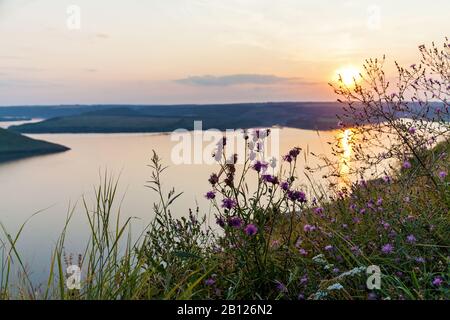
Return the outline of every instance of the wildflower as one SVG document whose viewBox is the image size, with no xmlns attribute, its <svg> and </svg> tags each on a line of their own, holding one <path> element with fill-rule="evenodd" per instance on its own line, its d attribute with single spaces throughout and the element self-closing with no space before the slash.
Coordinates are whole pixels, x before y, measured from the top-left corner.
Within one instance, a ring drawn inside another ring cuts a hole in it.
<svg viewBox="0 0 450 320">
<path fill-rule="evenodd" d="M 281 293 L 287 293 L 288 291 L 287 287 L 282 283 L 280 281 L 276 281 L 276 289 Z"/>
<path fill-rule="evenodd" d="M 422 264 L 426 262 L 424 258 L 422 257 L 416 257 L 415 260 L 417 263 L 421 263 Z"/>
<path fill-rule="evenodd" d="M 306 195 L 304 192 L 291 190 L 291 191 L 288 192 L 288 196 L 291 201 L 297 201 L 301 203 L 306 203 Z"/>
<path fill-rule="evenodd" d="M 207 192 L 205 196 L 207 198 L 205 199 L 211 200 L 215 198 L 215 196 L 216 196 L 214 191 L 211 191 Z"/>
<path fill-rule="evenodd" d="M 408 161 L 404 161 L 403 166 L 404 169 L 410 169 L 412 166 L 410 162 Z"/>
<path fill-rule="evenodd" d="M 293 148 L 293 149 L 289 151 L 289 155 L 293 158 L 295 159 L 300 153 L 301 149 L 297 147 Z"/>
<path fill-rule="evenodd" d="M 415 134 L 416 130 L 414 127 L 410 127 L 408 130 L 409 133 L 411 134 Z"/>
<path fill-rule="evenodd" d="M 391 178 L 388 176 L 384 176 L 383 179 L 384 182 L 389 183 L 391 182 Z"/>
<path fill-rule="evenodd" d="M 282 190 L 284 191 L 288 191 L 289 189 L 289 183 L 287 182 L 282 182 L 280 185 Z"/>
<path fill-rule="evenodd" d="M 222 208 L 224 208 L 230 210 L 233 208 L 235 208 L 237 204 L 235 200 L 230 198 L 226 198 L 222 200 Z"/>
<path fill-rule="evenodd" d="M 443 180 L 447 177 L 447 172 L 445 171 L 440 171 L 438 174 L 439 178 Z"/>
<path fill-rule="evenodd" d="M 255 171 L 260 172 L 265 172 L 267 170 L 268 166 L 268 164 L 264 162 L 258 161 L 256 161 L 253 165 L 252 167 Z"/>
<path fill-rule="evenodd" d="M 300 293 L 298 296 L 298 300 L 305 300 L 305 296 L 304 295 Z"/>
<path fill-rule="evenodd" d="M 378 198 L 377 203 L 376 201 L 377 206 L 381 206 L 383 204 L 383 200 L 380 196 L 380 198 Z"/>
<path fill-rule="evenodd" d="M 270 175 L 263 175 L 262 178 L 262 180 L 268 183 L 270 183 L 274 184 L 274 185 L 279 183 L 278 178 L 276 176 Z"/>
<path fill-rule="evenodd" d="M 225 221 L 221 218 L 217 218 L 216 221 L 217 225 L 218 225 L 223 228 L 225 225 Z"/>
<path fill-rule="evenodd" d="M 209 182 L 212 186 L 216 185 L 219 181 L 219 179 L 217 175 L 217 173 L 216 175 L 215 173 L 211 175 L 208 181 L 209 181 Z"/>
<path fill-rule="evenodd" d="M 258 231 L 258 229 L 256 225 L 252 224 L 248 224 L 245 228 L 244 231 L 248 236 L 251 236 L 255 235 Z"/>
<path fill-rule="evenodd" d="M 316 228 L 317 227 L 307 224 L 305 224 L 303 230 L 304 228 L 304 232 L 311 232 L 315 230 Z"/>
<path fill-rule="evenodd" d="M 362 220 L 358 217 L 353 217 L 352 221 L 356 224 L 359 224 L 361 221 Z"/>
<path fill-rule="evenodd" d="M 214 285 L 216 281 L 212 278 L 208 278 L 210 279 L 205 280 L 205 285 L 208 286 L 212 286 Z"/>
<path fill-rule="evenodd" d="M 300 285 L 304 285 L 305 284 L 308 282 L 308 277 L 309 276 L 305 275 L 300 279 Z"/>
<path fill-rule="evenodd" d="M 322 207 L 317 207 L 319 208 L 315 208 L 315 210 L 314 210 L 316 214 L 321 215 L 323 214 L 324 210 Z"/>
<path fill-rule="evenodd" d="M 232 217 L 228 220 L 228 225 L 231 227 L 236 228 L 238 228 L 236 229 L 241 228 L 242 224 L 243 223 L 241 218 L 237 217 Z"/>
<path fill-rule="evenodd" d="M 293 159 L 289 154 L 284 156 L 283 155 L 283 160 L 289 163 L 290 163 L 294 160 Z"/>
<path fill-rule="evenodd" d="M 384 229 L 387 230 L 390 228 L 390 224 L 384 221 L 381 222 L 381 223 Z"/>
<path fill-rule="evenodd" d="M 340 269 L 338 268 L 333 268 L 332 272 L 335 273 L 339 273 L 340 271 Z"/>
<path fill-rule="evenodd" d="M 327 251 L 329 251 L 333 250 L 333 246 L 331 245 L 327 245 L 327 247 L 326 245 L 324 249 Z"/>
<path fill-rule="evenodd" d="M 382 247 L 381 251 L 385 254 L 391 254 L 393 252 L 394 248 L 395 247 L 391 244 L 389 243 L 382 246 Z"/>
<path fill-rule="evenodd" d="M 437 278 L 436 276 L 432 282 L 433 286 L 440 287 L 443 283 L 444 282 L 442 278 L 438 276 Z"/>
<path fill-rule="evenodd" d="M 394 230 L 390 230 L 389 234 L 387 235 L 391 238 L 396 238 L 397 234 L 398 233 Z"/>
<path fill-rule="evenodd" d="M 305 249 L 301 248 L 299 250 L 300 255 L 305 256 L 309 255 L 308 254 L 308 253 Z"/>
<path fill-rule="evenodd" d="M 411 234 L 412 235 L 408 235 L 407 238 L 407 242 L 411 244 L 415 243 L 416 241 L 416 240 L 415 236 Z"/>
</svg>

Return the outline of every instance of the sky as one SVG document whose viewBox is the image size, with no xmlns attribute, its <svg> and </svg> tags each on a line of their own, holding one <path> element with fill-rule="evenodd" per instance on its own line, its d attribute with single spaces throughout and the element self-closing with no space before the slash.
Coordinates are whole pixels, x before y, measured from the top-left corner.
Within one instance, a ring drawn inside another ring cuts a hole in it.
<svg viewBox="0 0 450 320">
<path fill-rule="evenodd" d="M 450 4 L 449 0 L 370 0 L 337 1 L 332 0 L 119 0 L 0 0 L 0 105 L 93 104 L 151 104 L 218 103 L 274 101 L 334 101 L 336 98 L 327 83 L 333 79 L 337 70 L 351 66 L 360 67 L 366 58 L 388 56 L 388 71 L 393 71 L 394 60 L 408 65 L 418 61 L 418 45 L 444 41 L 450 28 L 448 16 Z"/>
</svg>

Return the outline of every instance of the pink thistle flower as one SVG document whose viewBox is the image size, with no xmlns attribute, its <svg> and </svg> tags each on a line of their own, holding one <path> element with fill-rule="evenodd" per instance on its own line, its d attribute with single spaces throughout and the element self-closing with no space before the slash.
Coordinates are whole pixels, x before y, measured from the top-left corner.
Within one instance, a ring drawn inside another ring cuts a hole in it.
<svg viewBox="0 0 450 320">
<path fill-rule="evenodd" d="M 440 277 L 438 276 L 437 278 L 436 276 L 432 282 L 433 286 L 439 287 L 442 286 L 443 282 L 444 284 L 444 280 Z"/>
<path fill-rule="evenodd" d="M 411 244 L 415 243 L 416 241 L 416 240 L 415 236 L 411 234 L 412 235 L 408 235 L 407 238 L 407 242 Z"/>
<path fill-rule="evenodd" d="M 394 250 L 394 246 L 392 244 L 388 243 L 388 244 L 383 245 L 381 251 L 385 254 L 391 254 Z"/>
<path fill-rule="evenodd" d="M 438 174 L 438 175 L 441 180 L 444 180 L 447 176 L 447 172 L 445 171 L 440 171 Z"/>
</svg>

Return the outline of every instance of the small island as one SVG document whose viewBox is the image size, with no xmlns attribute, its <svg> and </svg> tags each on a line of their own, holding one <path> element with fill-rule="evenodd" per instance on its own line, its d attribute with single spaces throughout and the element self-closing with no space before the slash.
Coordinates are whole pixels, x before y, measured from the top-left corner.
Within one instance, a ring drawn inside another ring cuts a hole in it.
<svg viewBox="0 0 450 320">
<path fill-rule="evenodd" d="M 64 146 L 39 140 L 36 140 L 8 130 L 4 129 L 0 129 L 0 163 L 2 162 L 28 157 L 47 154 L 62 152 L 70 150 L 70 149 Z"/>
</svg>

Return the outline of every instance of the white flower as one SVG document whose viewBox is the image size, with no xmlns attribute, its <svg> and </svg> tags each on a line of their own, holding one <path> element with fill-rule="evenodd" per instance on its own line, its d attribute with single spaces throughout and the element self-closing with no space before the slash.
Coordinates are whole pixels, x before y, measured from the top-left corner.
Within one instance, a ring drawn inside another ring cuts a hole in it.
<svg viewBox="0 0 450 320">
<path fill-rule="evenodd" d="M 332 285 L 327 288 L 328 291 L 337 290 L 342 290 L 344 288 L 340 283 L 336 283 Z"/>
</svg>

